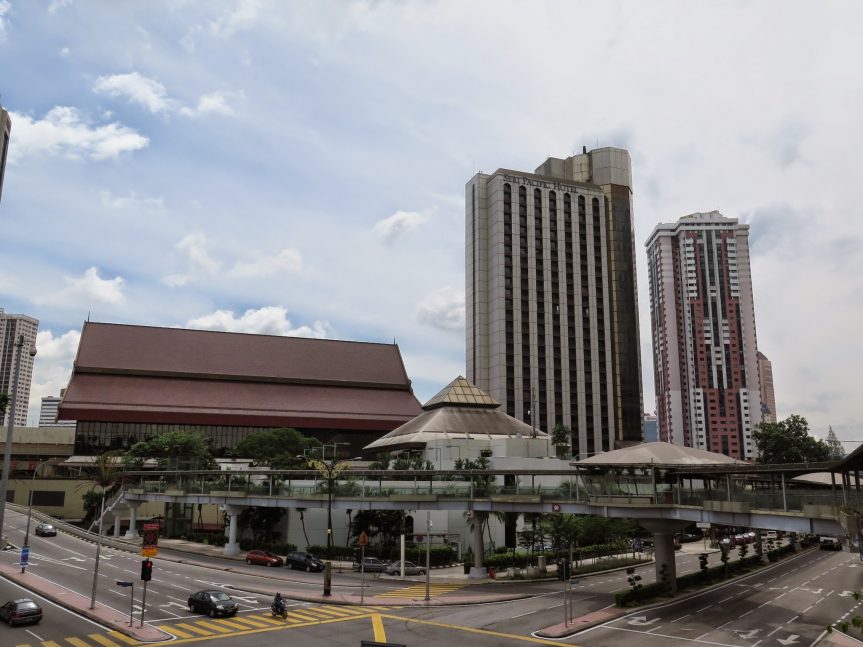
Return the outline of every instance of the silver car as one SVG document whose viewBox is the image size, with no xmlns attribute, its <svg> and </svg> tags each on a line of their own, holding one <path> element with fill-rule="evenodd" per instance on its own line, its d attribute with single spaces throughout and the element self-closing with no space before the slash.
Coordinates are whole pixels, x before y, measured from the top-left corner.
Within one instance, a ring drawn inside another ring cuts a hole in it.
<svg viewBox="0 0 863 647">
<path fill-rule="evenodd" d="M 409 561 L 404 561 L 405 571 L 405 575 L 408 576 L 425 575 L 426 571 L 425 567 L 420 567 Z M 400 575 L 401 571 L 399 561 L 389 563 L 384 572 L 389 575 Z"/>
</svg>

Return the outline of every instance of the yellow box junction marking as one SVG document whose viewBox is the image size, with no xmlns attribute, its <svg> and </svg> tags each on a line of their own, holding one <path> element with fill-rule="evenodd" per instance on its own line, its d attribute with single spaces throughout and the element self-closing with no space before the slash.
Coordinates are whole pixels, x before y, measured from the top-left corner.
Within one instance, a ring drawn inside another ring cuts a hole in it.
<svg viewBox="0 0 863 647">
<path fill-rule="evenodd" d="M 382 617 L 379 613 L 371 614 L 372 625 L 374 634 L 374 640 L 377 642 L 386 642 L 386 634 L 384 629 Z"/>
</svg>

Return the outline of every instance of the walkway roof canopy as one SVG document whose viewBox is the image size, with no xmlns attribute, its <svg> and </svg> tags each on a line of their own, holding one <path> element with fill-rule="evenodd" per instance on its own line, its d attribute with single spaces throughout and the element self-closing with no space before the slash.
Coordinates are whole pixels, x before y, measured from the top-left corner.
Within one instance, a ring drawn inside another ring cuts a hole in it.
<svg viewBox="0 0 863 647">
<path fill-rule="evenodd" d="M 601 453 L 583 460 L 572 463 L 578 466 L 622 466 L 632 467 L 653 465 L 659 467 L 667 467 L 748 464 L 744 461 L 732 458 L 726 455 L 664 442 L 649 442 L 611 451 Z"/>
</svg>

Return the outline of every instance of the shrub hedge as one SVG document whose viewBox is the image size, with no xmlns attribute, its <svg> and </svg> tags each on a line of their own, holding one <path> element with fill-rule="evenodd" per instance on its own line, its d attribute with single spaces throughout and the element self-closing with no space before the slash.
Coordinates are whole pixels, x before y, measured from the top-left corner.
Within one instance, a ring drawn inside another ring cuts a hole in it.
<svg viewBox="0 0 863 647">
<path fill-rule="evenodd" d="M 326 546 L 318 545 L 312 545 L 307 548 L 308 552 L 321 559 L 337 559 L 343 561 L 351 561 L 359 558 L 361 552 L 358 546 L 333 546 L 328 550 Z M 430 553 L 430 562 L 432 566 L 438 566 L 450 564 L 455 561 L 456 553 L 455 549 L 449 546 L 432 546 Z M 396 546 L 366 546 L 365 557 L 377 557 L 384 561 L 392 561 L 400 559 L 400 548 Z M 414 545 L 406 546 L 405 559 L 419 565 L 425 565 L 426 559 L 426 550 L 424 546 Z"/>
</svg>

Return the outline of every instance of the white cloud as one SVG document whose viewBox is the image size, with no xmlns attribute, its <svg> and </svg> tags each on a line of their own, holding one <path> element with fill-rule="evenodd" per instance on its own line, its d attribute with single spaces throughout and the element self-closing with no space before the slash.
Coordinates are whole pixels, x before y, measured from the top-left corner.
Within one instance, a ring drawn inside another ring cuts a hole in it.
<svg viewBox="0 0 863 647">
<path fill-rule="evenodd" d="M 260 0 L 239 0 L 233 9 L 226 11 L 222 16 L 210 22 L 210 29 L 214 35 L 224 38 L 228 38 L 237 32 L 251 27 L 256 21 L 259 13 L 260 5 Z"/>
<path fill-rule="evenodd" d="M 230 93 L 214 92 L 209 94 L 202 95 L 196 108 L 183 107 L 180 111 L 183 115 L 190 117 L 195 117 L 207 114 L 219 114 L 229 116 L 235 115 L 234 109 L 227 103 L 227 98 L 234 95 Z"/>
<path fill-rule="evenodd" d="M 62 57 L 64 58 L 68 58 L 70 54 L 70 48 L 68 47 L 64 47 L 59 50 L 58 54 Z"/>
<path fill-rule="evenodd" d="M 165 207 L 163 198 L 155 198 L 149 197 L 139 198 L 132 190 L 128 196 L 115 196 L 108 190 L 102 190 L 100 195 L 103 206 L 116 209 L 136 209 L 161 210 Z"/>
<path fill-rule="evenodd" d="M 299 273 L 303 268 L 303 260 L 301 254 L 295 249 L 284 249 L 277 256 L 261 257 L 251 261 L 239 261 L 228 271 L 228 275 L 240 278 L 253 278 L 269 276 L 274 274 L 291 273 Z"/>
<path fill-rule="evenodd" d="M 44 330 L 37 333 L 36 343 L 37 353 L 34 364 L 29 406 L 31 419 L 37 419 L 42 397 L 53 396 L 60 396 L 60 390 L 68 385 L 73 363 L 76 355 L 80 338 L 80 330 L 70 330 L 58 336 L 54 336 L 51 330 Z"/>
<path fill-rule="evenodd" d="M 162 112 L 170 108 L 170 101 L 167 96 L 166 89 L 161 83 L 143 76 L 137 72 L 99 77 L 93 87 L 94 91 L 113 97 L 125 97 L 131 102 L 139 104 L 145 107 L 152 113 Z"/>
<path fill-rule="evenodd" d="M 92 266 L 86 270 L 82 277 L 62 277 L 67 286 L 59 292 L 43 297 L 38 297 L 33 300 L 39 305 L 72 305 L 86 307 L 89 303 L 97 302 L 117 305 L 125 300 L 123 292 L 125 281 L 120 275 L 110 279 L 102 279 L 99 275 L 98 267 Z"/>
<path fill-rule="evenodd" d="M 391 243 L 401 236 L 414 231 L 427 220 L 426 216 L 417 212 L 408 212 L 399 210 L 387 218 L 379 221 L 374 225 L 373 232 L 382 240 L 386 243 Z"/>
<path fill-rule="evenodd" d="M 142 149 L 148 146 L 149 142 L 148 138 L 127 127 L 115 122 L 100 126 L 92 127 L 83 121 L 76 108 L 65 106 L 58 106 L 51 109 L 43 119 L 35 120 L 25 114 L 13 113 L 15 146 L 10 147 L 10 161 L 15 162 L 19 159 L 29 155 L 46 154 L 61 154 L 73 159 L 84 157 L 96 160 L 102 160 L 115 158 L 124 153 Z"/>
<path fill-rule="evenodd" d="M 6 16 L 9 12 L 12 6 L 8 0 L 0 0 L 0 42 L 3 42 L 6 38 L 6 32 L 7 20 Z"/>
<path fill-rule="evenodd" d="M 201 274 L 214 275 L 220 270 L 220 263 L 211 256 L 207 248 L 209 243 L 205 234 L 200 232 L 187 235 L 174 246 L 179 250 L 185 258 L 188 268 L 186 273 L 177 273 L 164 276 L 162 282 L 172 287 L 184 286 Z"/>
<path fill-rule="evenodd" d="M 185 324 L 189 328 L 224 331 L 315 338 L 321 339 L 328 338 L 332 333 L 328 322 L 317 321 L 310 325 L 295 327 L 287 317 L 287 309 L 280 306 L 267 306 L 256 309 L 249 309 L 239 317 L 235 316 L 232 310 L 218 310 L 210 314 L 190 320 Z"/>
<path fill-rule="evenodd" d="M 53 14 L 62 8 L 71 5 L 73 2 L 73 0 L 52 0 L 52 1 L 48 8 L 48 13 Z"/>
<path fill-rule="evenodd" d="M 465 297 L 464 292 L 450 287 L 444 287 L 429 294 L 419 303 L 417 310 L 417 319 L 422 323 L 444 330 L 464 331 L 466 316 Z"/>
</svg>

